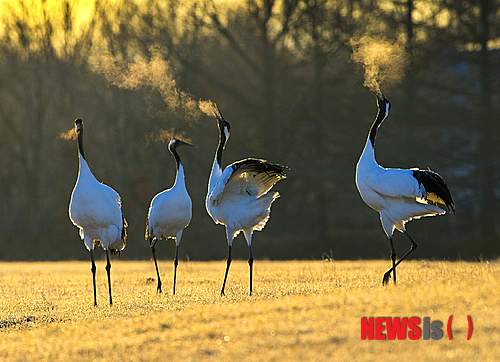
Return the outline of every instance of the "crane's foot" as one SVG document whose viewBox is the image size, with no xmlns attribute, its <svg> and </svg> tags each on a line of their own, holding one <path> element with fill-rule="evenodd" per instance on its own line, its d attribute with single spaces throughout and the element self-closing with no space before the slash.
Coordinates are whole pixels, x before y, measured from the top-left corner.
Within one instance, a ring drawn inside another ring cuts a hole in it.
<svg viewBox="0 0 500 362">
<path fill-rule="evenodd" d="M 160 282 L 158 282 L 157 289 L 157 293 L 162 293 L 162 283 Z"/>
<path fill-rule="evenodd" d="M 391 273 L 390 269 L 389 271 L 385 272 L 383 277 L 382 284 L 383 286 L 388 285 L 390 279 Z"/>
</svg>

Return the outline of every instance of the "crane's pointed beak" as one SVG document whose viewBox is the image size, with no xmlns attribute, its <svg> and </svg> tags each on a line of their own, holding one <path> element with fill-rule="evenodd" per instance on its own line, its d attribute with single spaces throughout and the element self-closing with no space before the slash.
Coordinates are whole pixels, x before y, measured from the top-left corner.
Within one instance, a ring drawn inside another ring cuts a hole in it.
<svg viewBox="0 0 500 362">
<path fill-rule="evenodd" d="M 179 146 L 187 146 L 191 147 L 196 148 L 196 146 L 189 142 L 185 141 L 178 140 L 177 142 L 179 143 Z"/>
<path fill-rule="evenodd" d="M 375 91 L 377 92 L 373 92 L 379 102 L 386 100 L 386 99 L 382 92 L 380 91 Z"/>
</svg>

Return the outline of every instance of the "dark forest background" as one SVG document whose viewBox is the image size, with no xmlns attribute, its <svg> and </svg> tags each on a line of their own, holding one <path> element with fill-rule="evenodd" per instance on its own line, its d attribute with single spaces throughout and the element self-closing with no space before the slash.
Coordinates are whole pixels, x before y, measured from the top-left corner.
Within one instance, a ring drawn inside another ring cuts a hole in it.
<svg viewBox="0 0 500 362">
<path fill-rule="evenodd" d="M 105 77 L 92 69 L 92 59 L 104 52 L 126 63 L 139 55 L 146 59 L 159 52 L 171 65 L 178 87 L 192 96 L 216 101 L 233 128 L 224 159 L 225 164 L 248 156 L 261 157 L 290 166 L 289 178 L 276 186 L 282 196 L 273 206 L 272 217 L 265 230 L 254 237 L 257 258 L 386 258 L 390 249 L 377 215 L 361 201 L 354 183 L 355 166 L 376 111 L 375 97 L 363 86 L 363 69 L 352 61 L 351 38 L 365 34 L 404 44 L 408 65 L 400 83 L 384 91 L 392 103 L 392 113 L 378 135 L 377 160 L 386 167 L 430 167 L 446 178 L 457 204 L 457 214 L 411 222 L 407 228 L 421 245 L 415 254 L 417 258 L 478 259 L 500 255 L 500 168 L 499 77 L 500 52 L 499 13 L 497 1 L 399 0 L 304 0 L 216 2 L 208 1 L 147 1 L 97 2 L 86 22 L 79 21 L 78 2 L 11 1 L 0 13 L 0 196 L 1 260 L 87 258 L 87 253 L 66 212 L 78 169 L 76 143 L 58 138 L 78 116 L 85 120 L 86 154 L 95 176 L 120 192 L 129 224 L 129 244 L 121 258 L 146 258 L 151 254 L 144 241 L 145 218 L 151 197 L 172 184 L 176 165 L 161 143 L 153 142 L 151 134 L 173 126 L 191 136 L 197 148 L 180 150 L 186 170 L 188 188 L 193 200 L 193 221 L 184 234 L 181 252 L 184 259 L 223 259 L 227 246 L 222 226 L 215 226 L 203 208 L 208 178 L 218 137 L 215 121 L 203 115 L 188 119 L 183 113 L 166 107 L 161 96 L 151 89 L 121 89 L 108 82 Z M 235 244 L 235 256 L 246 256 L 246 248 L 241 235 Z M 162 258 L 173 255 L 172 242 L 159 247 Z M 407 240 L 400 233 L 395 239 L 398 250 L 407 250 Z"/>
</svg>

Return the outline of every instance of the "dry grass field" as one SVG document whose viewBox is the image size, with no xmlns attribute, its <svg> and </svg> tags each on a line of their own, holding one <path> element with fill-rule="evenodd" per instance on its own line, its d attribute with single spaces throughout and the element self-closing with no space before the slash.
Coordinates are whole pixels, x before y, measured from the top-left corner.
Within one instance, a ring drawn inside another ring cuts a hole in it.
<svg viewBox="0 0 500 362">
<path fill-rule="evenodd" d="M 112 269 L 114 304 L 111 308 L 107 303 L 106 277 L 103 260 L 97 262 L 98 307 L 93 307 L 90 264 L 82 262 L 0 263 L 0 360 L 209 360 L 336 360 L 340 361 L 367 360 L 500 360 L 500 291 L 500 261 L 479 263 L 415 261 L 404 263 L 398 269 L 398 286 L 381 287 L 381 277 L 389 263 L 385 261 L 312 261 L 271 262 L 257 260 L 254 267 L 254 297 L 247 296 L 248 274 L 246 262 L 233 262 L 225 298 L 219 293 L 225 262 L 181 262 L 178 273 L 178 295 L 171 295 L 171 261 L 161 261 L 164 280 L 164 293 L 157 296 L 153 262 L 114 261 Z M 454 340 L 424 341 L 360 341 L 360 316 L 428 316 L 446 321 L 450 313 L 454 315 Z M 466 314 L 472 315 L 475 329 L 471 341 L 466 340 Z"/>
</svg>

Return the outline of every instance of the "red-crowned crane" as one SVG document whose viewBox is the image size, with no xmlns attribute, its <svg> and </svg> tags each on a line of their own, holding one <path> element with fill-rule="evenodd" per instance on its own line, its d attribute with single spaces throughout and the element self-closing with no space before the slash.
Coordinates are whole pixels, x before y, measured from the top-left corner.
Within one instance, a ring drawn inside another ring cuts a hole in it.
<svg viewBox="0 0 500 362">
<path fill-rule="evenodd" d="M 381 94 L 377 96 L 378 113 L 372 125 L 364 148 L 356 167 L 356 185 L 363 200 L 367 205 L 379 213 L 382 227 L 390 242 L 392 267 L 385 272 L 382 282 L 384 286 L 388 284 L 392 272 L 394 285 L 396 282 L 396 267 L 412 253 L 417 247 L 416 243 L 406 230 L 405 224 L 409 221 L 423 217 L 441 215 L 451 211 L 455 212 L 455 206 L 450 192 L 443 178 L 435 172 L 429 170 L 384 168 L 377 163 L 374 149 L 376 136 L 378 128 L 388 116 L 391 106 L 390 102 Z M 393 235 L 395 229 L 406 235 L 411 243 L 411 248 L 396 262 L 396 253 L 393 242 Z"/>
<path fill-rule="evenodd" d="M 109 253 L 115 254 L 120 252 L 126 247 L 127 233 L 127 223 L 122 213 L 122 203 L 119 194 L 112 188 L 98 181 L 92 173 L 85 158 L 83 143 L 83 135 L 84 127 L 82 119 L 75 119 L 75 131 L 77 136 L 78 146 L 79 170 L 77 180 L 71 195 L 69 207 L 69 218 L 79 230 L 80 236 L 90 253 L 91 263 L 91 269 L 93 277 L 94 305 L 97 305 L 96 288 L 96 267 L 93 252 L 95 246 L 100 246 L 105 250 L 107 262 L 106 266 L 109 296 L 109 302 L 112 306 L 111 278 L 110 274 L 111 266 Z"/>
<path fill-rule="evenodd" d="M 162 292 L 162 284 L 158 267 L 155 250 L 156 242 L 160 239 L 166 239 L 171 238 L 175 240 L 176 248 L 175 253 L 174 264 L 173 295 L 176 291 L 176 273 L 178 262 L 179 247 L 184 229 L 189 225 L 192 217 L 192 202 L 185 184 L 184 168 L 177 152 L 178 147 L 184 145 L 192 146 L 191 144 L 180 139 L 174 138 L 168 142 L 168 149 L 174 157 L 176 164 L 176 176 L 174 184 L 172 187 L 157 194 L 152 200 L 149 209 L 145 236 L 151 247 L 158 279 L 157 290 L 158 294 Z"/>
<path fill-rule="evenodd" d="M 248 260 L 250 277 L 249 292 L 252 296 L 252 272 L 253 268 L 252 237 L 254 231 L 262 231 L 270 217 L 271 205 L 279 196 L 279 192 L 270 192 L 275 184 L 286 177 L 287 167 L 269 162 L 261 159 L 249 158 L 233 163 L 222 169 L 222 154 L 230 134 L 230 124 L 223 117 L 218 107 L 214 106 L 213 113 L 218 123 L 219 131 L 219 142 L 211 171 L 206 199 L 206 210 L 216 224 L 221 224 L 225 226 L 228 246 L 228 253 L 226 270 L 220 295 L 224 294 L 227 277 L 231 262 L 231 250 L 234 238 L 242 231 L 247 243 L 249 254 Z"/>
</svg>

